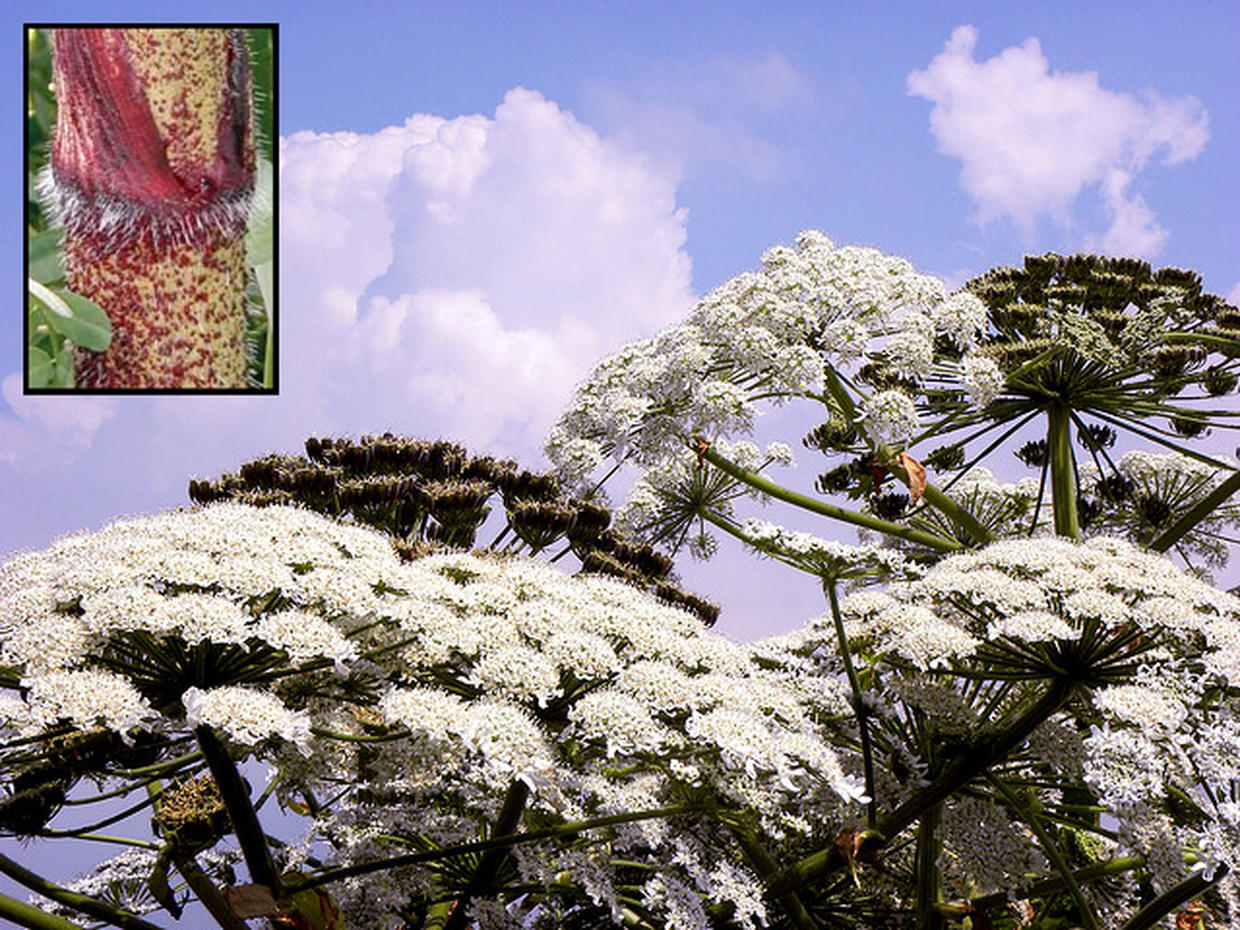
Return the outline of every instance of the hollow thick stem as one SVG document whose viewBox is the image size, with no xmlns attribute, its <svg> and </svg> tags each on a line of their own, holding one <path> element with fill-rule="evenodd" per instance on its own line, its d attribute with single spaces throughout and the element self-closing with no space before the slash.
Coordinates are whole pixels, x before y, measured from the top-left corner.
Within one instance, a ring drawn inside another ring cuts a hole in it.
<svg viewBox="0 0 1240 930">
<path fill-rule="evenodd" d="M 500 868 L 509 854 L 509 847 L 489 849 L 483 853 L 464 891 L 457 899 L 454 910 L 444 926 L 444 930 L 464 930 L 467 923 L 469 906 L 473 898 L 492 889 Z M 529 795 L 529 788 L 525 780 L 515 779 L 510 786 L 491 832 L 494 838 L 511 836 L 518 826 Z"/>
<path fill-rule="evenodd" d="M 248 789 L 228 752 L 210 726 L 196 726 L 194 733 L 227 810 L 252 881 L 270 889 L 274 897 L 279 898 L 282 891 L 280 882 L 265 835 L 250 799 Z"/>
<path fill-rule="evenodd" d="M 1069 408 L 1057 401 L 1048 406 L 1048 417 L 1047 452 L 1050 464 L 1052 499 L 1055 531 L 1057 535 L 1074 539 L 1079 535 L 1079 525 L 1074 460 L 1071 442 L 1071 418 Z"/>
</svg>

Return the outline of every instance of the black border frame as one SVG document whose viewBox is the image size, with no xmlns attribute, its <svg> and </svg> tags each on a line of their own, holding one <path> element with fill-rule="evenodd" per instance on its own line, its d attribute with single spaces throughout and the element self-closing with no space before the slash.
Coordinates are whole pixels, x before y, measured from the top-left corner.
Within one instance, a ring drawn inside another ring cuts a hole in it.
<svg viewBox="0 0 1240 930">
<path fill-rule="evenodd" d="M 21 119 L 23 144 L 21 188 L 22 222 L 22 272 L 20 305 L 22 314 L 22 395 L 72 396 L 76 395 L 165 396 L 192 395 L 219 396 L 223 395 L 274 396 L 280 392 L 279 207 L 279 67 L 280 51 L 278 22 L 252 22 L 244 23 L 222 22 L 72 22 L 23 22 L 21 29 L 22 53 L 22 76 Z M 272 36 L 272 58 L 270 100 L 273 130 L 272 213 L 272 253 L 273 267 L 271 305 L 268 309 L 272 331 L 272 388 L 69 388 L 49 387 L 33 388 L 29 386 L 29 322 L 27 282 L 29 275 L 29 230 L 25 217 L 27 195 L 26 182 L 29 171 L 29 127 L 26 110 L 29 93 L 29 30 L 53 28 L 133 28 L 270 29 Z"/>
</svg>

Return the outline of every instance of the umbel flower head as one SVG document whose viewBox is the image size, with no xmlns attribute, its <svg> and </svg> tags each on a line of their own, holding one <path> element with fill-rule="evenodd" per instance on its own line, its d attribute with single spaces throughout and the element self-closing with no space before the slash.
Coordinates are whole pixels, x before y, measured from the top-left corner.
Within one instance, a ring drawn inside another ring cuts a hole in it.
<svg viewBox="0 0 1240 930">
<path fill-rule="evenodd" d="M 606 358 L 578 389 L 570 407 L 550 434 L 545 448 L 566 486 L 583 494 L 592 491 L 592 478 L 607 458 L 639 465 L 645 472 L 635 490 L 634 505 L 646 512 L 657 498 L 664 507 L 701 496 L 682 460 L 695 440 L 727 444 L 751 432 L 763 407 L 799 399 L 811 401 L 818 415 L 825 404 L 832 428 L 815 432 L 812 446 L 863 453 L 883 444 L 897 447 L 911 440 L 921 428 L 916 401 L 928 380 L 943 364 L 959 368 L 961 355 L 977 345 L 987 324 L 984 304 L 972 293 L 948 294 L 941 280 L 918 272 L 907 260 L 867 248 L 835 245 L 819 231 L 801 233 L 795 247 L 774 247 L 764 254 L 761 269 L 734 277 L 706 295 L 684 322 Z M 686 535 L 683 526 L 656 520 L 645 529 L 645 538 L 675 544 L 687 540 L 708 553 L 701 534 Z M 979 396 L 995 389 L 987 363 L 969 362 Z"/>
<path fill-rule="evenodd" d="M 1162 892 L 1190 874 L 1181 849 L 1192 850 L 1208 876 L 1240 864 L 1240 841 L 1233 800 L 1240 788 L 1235 750 L 1240 744 L 1240 634 L 1240 600 L 1187 574 L 1166 559 L 1121 540 L 1099 537 L 1080 543 L 1055 538 L 1011 539 L 943 560 L 918 579 L 852 595 L 840 604 L 851 641 L 868 660 L 885 699 L 878 745 L 924 782 L 948 769 L 962 755 L 986 751 L 988 728 L 1015 719 L 1038 701 L 1045 716 L 992 772 L 993 777 L 1023 786 L 1024 806 L 996 789 L 987 801 L 1019 819 L 1025 809 L 1104 837 L 1091 814 L 1083 820 L 1075 805 L 1088 796 L 1118 827 L 1119 842 L 1106 848 L 1144 856 L 1153 885 Z M 984 870 L 971 854 L 977 820 L 944 840 L 970 866 L 973 883 L 1001 889 L 1022 881 L 991 862 Z M 1019 845 L 1019 831 L 1009 826 L 989 840 L 1000 846 Z M 1118 910 L 1130 913 L 1141 904 L 1135 887 Z M 810 628 L 824 643 L 832 638 L 829 620 Z M 889 725 L 892 720 L 920 720 L 910 731 Z M 897 799 L 907 796 L 909 785 L 888 784 Z"/>
<path fill-rule="evenodd" d="M 503 551 L 537 554 L 558 544 L 567 547 L 590 571 L 610 573 L 652 590 L 662 600 L 690 608 L 709 624 L 718 617 L 719 607 L 679 589 L 670 576 L 671 563 L 644 544 L 611 530 L 612 515 L 601 501 L 565 497 L 555 475 L 520 469 L 514 461 L 472 455 L 461 445 L 445 440 L 425 440 L 386 433 L 357 439 L 312 437 L 305 442 L 306 457 L 270 453 L 242 465 L 238 471 L 213 480 L 190 480 L 189 497 L 199 504 L 230 500 L 254 505 L 293 504 L 387 532 L 397 539 L 398 550 L 413 558 L 438 548 L 470 548 L 497 499 L 507 523 L 498 539 L 508 539 Z"/>
<path fill-rule="evenodd" d="M 596 575 L 570 576 L 543 561 L 445 550 L 412 560 L 400 556 L 388 536 L 293 507 L 226 503 L 117 522 L 99 531 L 64 538 L 42 552 L 20 555 L 0 568 L 0 660 L 11 695 L 4 702 L 0 769 L 13 801 L 0 806 L 0 827 L 39 836 L 75 777 L 124 779 L 136 767 L 127 743 L 184 785 L 204 764 L 185 753 L 187 741 L 209 730 L 237 757 L 251 755 L 275 765 L 277 796 L 292 808 L 311 811 L 307 843 L 329 838 L 332 851 L 321 868 L 349 868 L 392 854 L 375 836 L 430 837 L 441 846 L 476 841 L 520 784 L 530 829 L 610 817 L 606 828 L 566 830 L 567 846 L 550 835 L 515 858 L 521 886 L 554 882 L 564 889 L 540 911 L 544 926 L 617 893 L 631 878 L 622 862 L 642 858 L 666 884 L 690 889 L 680 906 L 699 912 L 723 886 L 710 878 L 725 861 L 732 890 L 756 927 L 760 888 L 732 834 L 706 813 L 736 811 L 766 838 L 812 833 L 815 824 L 840 821 L 863 793 L 847 752 L 832 750 L 831 727 L 847 728 L 844 689 L 831 681 L 810 682 L 707 630 L 699 619 L 618 579 Z M 432 861 L 420 866 L 348 876 L 331 889 L 355 927 L 418 908 L 460 877 Z M 112 753 L 50 772 L 58 740 L 76 734 L 113 734 Z M 17 792 L 45 785 L 40 817 L 18 819 Z M 583 833 L 607 843 L 585 862 L 571 852 Z M 696 815 L 692 838 L 667 828 L 666 817 Z M 522 894 L 500 889 L 496 899 L 518 908 Z M 232 811 L 212 823 L 242 825 Z M 657 914 L 674 905 L 660 899 L 649 904 Z"/>
</svg>

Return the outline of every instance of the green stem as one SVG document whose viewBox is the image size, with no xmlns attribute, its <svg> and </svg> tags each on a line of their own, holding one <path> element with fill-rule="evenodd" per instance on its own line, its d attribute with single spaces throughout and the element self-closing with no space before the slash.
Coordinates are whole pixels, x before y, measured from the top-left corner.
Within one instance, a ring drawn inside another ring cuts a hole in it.
<svg viewBox="0 0 1240 930">
<path fill-rule="evenodd" d="M 1079 884 L 1098 880 L 1142 868 L 1146 862 L 1142 856 L 1120 857 L 1086 866 L 1071 873 L 1072 879 Z M 1032 900 L 1061 890 L 1065 887 L 1063 878 L 1050 878 L 1035 883 L 1022 892 L 1026 898 Z M 1002 891 L 972 899 L 970 903 L 981 910 L 986 910 L 1003 905 L 1009 900 L 1007 891 Z"/>
<path fill-rule="evenodd" d="M 201 868 L 193 856 L 185 853 L 174 854 L 172 858 L 173 863 L 203 906 L 223 930 L 248 930 L 248 924 L 236 916 L 228 902 L 220 891 Z"/>
<path fill-rule="evenodd" d="M 1048 408 L 1048 428 L 1047 443 L 1051 474 L 1052 502 L 1056 535 L 1076 539 L 1079 532 L 1073 454 L 1071 444 L 1071 423 L 1070 410 L 1061 402 L 1055 401 Z"/>
<path fill-rule="evenodd" d="M 0 853 L 0 872 L 27 888 L 50 899 L 96 919 L 125 930 L 162 930 L 158 926 L 150 923 L 138 916 L 101 900 L 65 889 L 27 869 Z"/>
<path fill-rule="evenodd" d="M 565 837 L 571 837 L 587 830 L 650 819 L 663 818 L 715 810 L 714 805 L 692 804 L 668 807 L 568 823 L 553 827 L 496 837 L 487 840 L 388 858 L 326 871 L 290 885 L 285 890 L 288 897 L 301 891 L 349 878 L 381 871 L 497 849 L 507 849 L 518 844 Z"/>
<path fill-rule="evenodd" d="M 993 538 L 989 530 L 985 527 L 969 512 L 935 486 L 927 482 L 923 490 L 922 497 L 926 504 L 938 511 L 954 523 L 979 545 L 983 546 L 989 544 Z M 890 464 L 889 468 L 907 487 L 910 482 L 906 469 Z"/>
<path fill-rule="evenodd" d="M 1157 552 L 1164 552 L 1178 541 L 1238 490 L 1240 490 L 1240 471 L 1234 471 L 1209 494 L 1182 516 L 1170 527 L 1149 543 L 1148 548 Z"/>
<path fill-rule="evenodd" d="M 749 830 L 734 827 L 732 831 L 758 877 L 764 881 L 778 872 L 778 864 Z M 796 889 L 790 889 L 779 896 L 778 900 L 794 926 L 800 930 L 818 930 L 818 925 L 806 908 Z"/>
<path fill-rule="evenodd" d="M 1042 825 L 1039 818 L 1028 809 L 1011 789 L 988 771 L 985 775 L 988 782 L 1001 794 L 1016 814 L 1029 826 L 1036 836 L 1043 851 L 1057 871 L 1065 887 L 1076 903 L 1086 930 L 1101 930 L 1097 916 L 1074 877 L 1069 865 L 1054 840 Z"/>
<path fill-rule="evenodd" d="M 33 930 L 81 930 L 80 926 L 63 918 L 49 914 L 34 906 L 19 901 L 4 894 L 0 894 L 0 917 L 13 921 L 14 925 Z"/>
<path fill-rule="evenodd" d="M 463 892 L 457 900 L 451 916 L 445 926 L 445 930 L 464 930 L 468 917 L 468 908 L 472 899 L 493 889 L 500 868 L 510 853 L 509 847 L 490 849 L 483 853 Z M 491 833 L 493 838 L 510 837 L 518 826 L 529 795 L 529 786 L 524 780 L 516 779 L 511 783 Z"/>
<path fill-rule="evenodd" d="M 1146 930 L 1155 926 L 1165 917 L 1181 905 L 1202 895 L 1227 874 L 1228 870 L 1227 866 L 1221 864 L 1216 867 L 1213 878 L 1208 881 L 1199 871 L 1158 896 L 1124 924 L 1119 930 Z"/>
<path fill-rule="evenodd" d="M 132 838 L 89 833 L 77 835 L 76 839 L 81 840 L 99 842 L 152 850 L 161 849 L 160 844 L 150 841 Z"/>
<path fill-rule="evenodd" d="M 867 827 L 875 828 L 877 820 L 877 804 L 871 742 L 869 727 L 869 711 L 863 699 L 863 689 L 852 661 L 850 649 L 839 605 L 835 579 L 827 579 L 823 585 L 827 593 L 840 652 L 852 693 L 853 704 L 858 723 L 858 729 L 862 752 L 866 793 L 869 798 L 867 805 Z"/>
<path fill-rule="evenodd" d="M 249 792 L 233 761 L 211 727 L 202 725 L 195 728 L 195 735 L 228 812 L 252 881 L 267 887 L 276 899 L 282 896 L 281 884 L 263 831 L 249 797 Z"/>
<path fill-rule="evenodd" d="M 707 449 L 703 454 L 703 458 L 726 474 L 764 494 L 814 513 L 866 528 L 945 552 L 958 551 L 963 548 L 958 542 L 933 534 L 826 503 L 783 487 L 758 474 L 742 468 L 711 449 Z"/>
<path fill-rule="evenodd" d="M 915 865 L 917 883 L 915 905 L 917 930 L 942 930 L 943 918 L 936 908 L 941 898 L 941 885 L 937 862 L 939 847 L 938 831 L 941 819 L 941 804 L 936 804 L 924 813 L 919 822 L 917 831 Z"/>
<path fill-rule="evenodd" d="M 1073 684 L 1068 680 L 1056 679 L 1039 699 L 1006 728 L 993 735 L 982 735 L 969 750 L 960 753 L 955 762 L 948 766 L 935 781 L 919 790 L 878 823 L 876 831 L 889 840 L 922 817 L 927 810 L 941 802 L 965 784 L 1005 758 L 1064 703 L 1072 692 Z M 791 888 L 825 877 L 843 866 L 844 862 L 839 850 L 831 845 L 800 860 L 774 876 L 768 888 L 769 893 L 777 895 Z"/>
</svg>

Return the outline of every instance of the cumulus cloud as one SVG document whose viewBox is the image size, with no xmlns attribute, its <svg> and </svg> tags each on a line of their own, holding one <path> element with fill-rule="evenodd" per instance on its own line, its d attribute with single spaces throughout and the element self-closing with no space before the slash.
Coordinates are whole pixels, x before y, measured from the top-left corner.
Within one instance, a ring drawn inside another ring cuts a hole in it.
<svg viewBox="0 0 1240 930">
<path fill-rule="evenodd" d="M 812 103 L 808 82 L 783 54 L 772 52 L 760 58 L 666 62 L 633 81 L 596 84 L 588 89 L 586 106 L 591 118 L 624 144 L 647 153 L 672 170 L 683 172 L 689 165 L 706 163 L 736 169 L 753 180 L 768 181 L 778 175 L 784 165 L 785 151 L 764 137 L 770 120 L 782 117 L 804 119 L 804 108 Z"/>
<path fill-rule="evenodd" d="M 974 201 L 979 223 L 1008 217 L 1029 236 L 1040 217 L 1069 226 L 1074 205 L 1085 190 L 1095 190 L 1111 225 L 1089 244 L 1109 252 L 1151 255 L 1160 250 L 1167 234 L 1136 187 L 1140 174 L 1156 156 L 1167 166 L 1194 159 L 1209 139 L 1208 115 L 1200 101 L 1190 96 L 1164 98 L 1150 91 L 1142 98 L 1101 88 L 1097 73 L 1052 71 L 1036 37 L 982 62 L 974 58 L 978 32 L 971 25 L 955 28 L 943 51 L 926 68 L 907 75 L 908 93 L 933 101 L 930 123 L 939 151 L 962 160 L 961 184 Z"/>
<path fill-rule="evenodd" d="M 281 140 L 280 211 L 280 396 L 22 398 L 14 376 L 3 383 L 11 415 L 0 409 L 0 444 L 7 454 L 0 553 L 20 544 L 23 515 L 48 534 L 117 513 L 183 503 L 186 477 L 215 474 L 267 450 L 296 450 L 306 435 L 387 431 L 461 439 L 475 447 L 536 462 L 542 437 L 596 358 L 679 317 L 692 300 L 685 213 L 676 203 L 676 178 L 640 155 L 611 142 L 533 90 L 510 91 L 492 115 L 412 116 L 402 125 L 367 134 L 298 132 Z M 58 502 L 37 489 L 71 483 L 75 493 Z"/>
</svg>

